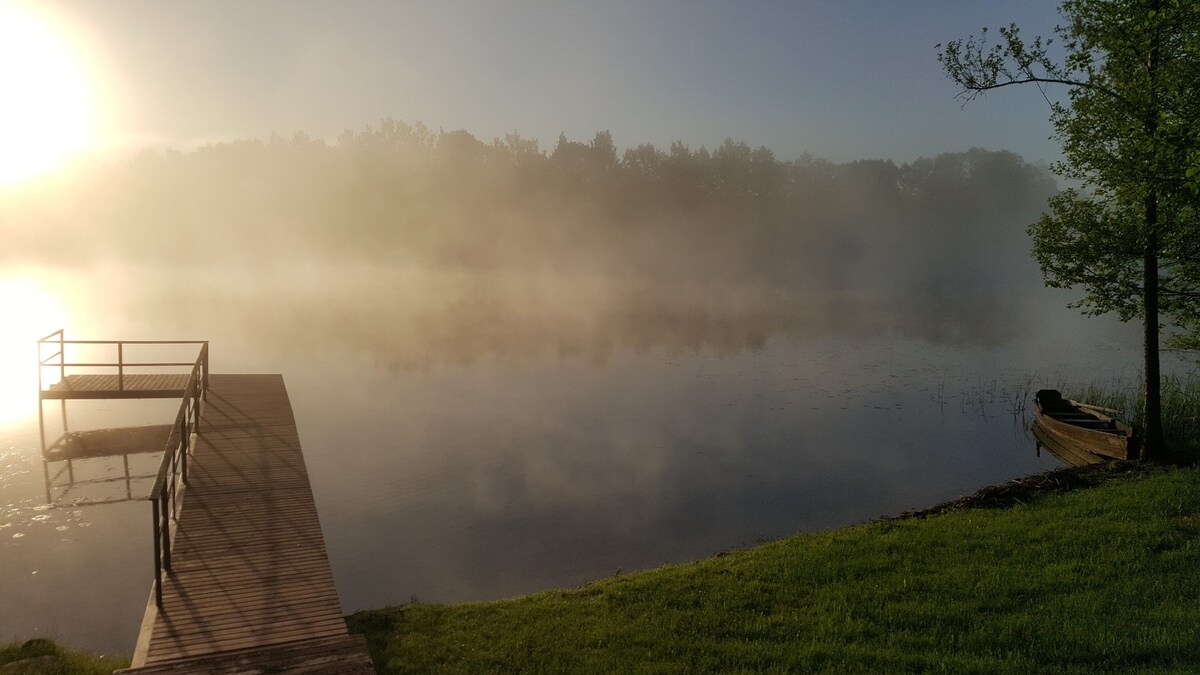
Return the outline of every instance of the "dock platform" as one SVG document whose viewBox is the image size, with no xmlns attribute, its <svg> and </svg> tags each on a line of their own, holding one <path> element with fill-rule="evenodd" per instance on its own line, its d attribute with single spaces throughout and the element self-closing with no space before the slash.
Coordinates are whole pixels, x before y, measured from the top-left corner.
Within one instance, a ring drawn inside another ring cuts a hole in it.
<svg viewBox="0 0 1200 675">
<path fill-rule="evenodd" d="M 189 380 L 188 374 L 115 374 L 109 375 L 83 374 L 81 375 L 69 375 L 41 391 L 41 399 L 103 399 L 126 398 L 182 398 Z"/>
<path fill-rule="evenodd" d="M 188 477 L 174 529 L 170 571 L 163 576 L 161 608 L 151 594 L 130 673 L 246 672 L 374 673 L 363 638 L 349 635 L 340 607 L 288 395 L 281 375 L 213 375 L 199 421 L 201 431 L 193 436 Z"/>
</svg>

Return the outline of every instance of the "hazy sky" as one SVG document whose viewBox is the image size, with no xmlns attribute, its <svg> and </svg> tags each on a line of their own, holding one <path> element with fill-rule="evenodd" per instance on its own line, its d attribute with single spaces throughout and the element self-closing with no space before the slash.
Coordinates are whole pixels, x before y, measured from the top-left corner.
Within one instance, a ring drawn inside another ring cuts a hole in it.
<svg viewBox="0 0 1200 675">
<path fill-rule="evenodd" d="M 112 134 L 184 148 L 199 142 L 303 132 L 333 141 L 346 128 L 361 129 L 388 116 L 447 130 L 465 128 L 486 142 L 513 129 L 551 149 L 560 131 L 575 140 L 589 140 L 596 130 L 610 129 L 620 148 L 648 141 L 664 147 L 674 140 L 713 147 L 727 137 L 773 148 L 782 160 L 807 152 L 835 161 L 885 157 L 902 161 L 975 146 L 1012 150 L 1035 162 L 1056 158 L 1046 103 L 1034 88 L 1005 90 L 962 108 L 935 58 L 934 44 L 1016 20 L 1028 35 L 1051 32 L 1058 19 L 1054 2 L 944 0 L 740 2 L 672 1 L 357 1 L 207 0 L 203 2 L 154 2 L 147 0 L 62 0 L 52 8 L 82 39 L 110 110 L 105 126 Z"/>
</svg>

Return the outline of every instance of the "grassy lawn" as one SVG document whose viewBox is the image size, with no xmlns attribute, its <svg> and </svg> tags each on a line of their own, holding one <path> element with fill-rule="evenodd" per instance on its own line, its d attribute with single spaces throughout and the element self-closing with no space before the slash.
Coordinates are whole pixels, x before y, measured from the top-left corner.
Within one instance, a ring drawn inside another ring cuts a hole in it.
<svg viewBox="0 0 1200 675">
<path fill-rule="evenodd" d="M 444 606 L 419 604 L 357 613 L 348 619 L 352 631 L 366 634 L 377 668 L 388 673 L 483 672 L 868 672 L 941 671 L 958 673 L 1065 672 L 1200 672 L 1200 469 L 1119 465 L 1082 474 L 1097 487 L 1067 491 L 992 490 L 1001 497 L 921 517 L 880 521 L 841 530 L 803 535 L 701 561 L 598 581 L 579 589 L 545 592 L 504 601 Z"/>
</svg>

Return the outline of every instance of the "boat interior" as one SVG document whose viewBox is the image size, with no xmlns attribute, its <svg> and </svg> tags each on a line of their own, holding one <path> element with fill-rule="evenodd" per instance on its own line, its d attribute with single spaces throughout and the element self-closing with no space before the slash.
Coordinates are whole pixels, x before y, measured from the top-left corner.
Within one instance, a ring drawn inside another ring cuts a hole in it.
<svg viewBox="0 0 1200 675">
<path fill-rule="evenodd" d="M 1053 418 L 1076 426 L 1100 430 L 1117 430 L 1117 425 L 1113 419 L 1098 412 L 1091 411 L 1078 405 L 1073 401 L 1063 399 L 1057 390 L 1039 390 L 1036 396 L 1043 413 Z"/>
</svg>

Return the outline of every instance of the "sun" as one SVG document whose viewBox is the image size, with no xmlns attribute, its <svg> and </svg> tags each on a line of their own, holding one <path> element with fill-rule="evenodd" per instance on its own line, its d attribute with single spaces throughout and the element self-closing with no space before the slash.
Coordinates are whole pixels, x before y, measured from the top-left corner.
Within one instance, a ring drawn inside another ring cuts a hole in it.
<svg viewBox="0 0 1200 675">
<path fill-rule="evenodd" d="M 87 71 L 83 62 L 62 31 L 57 30 L 47 18 L 12 0 L 0 0 L 0 187 L 21 183 L 54 170 L 75 154 L 89 149 L 96 143 L 96 108 Z"/>
</svg>

